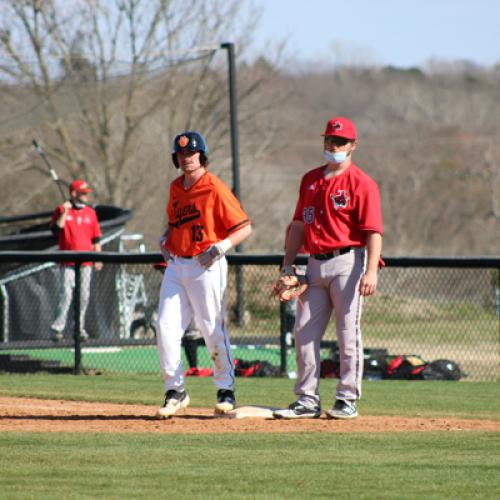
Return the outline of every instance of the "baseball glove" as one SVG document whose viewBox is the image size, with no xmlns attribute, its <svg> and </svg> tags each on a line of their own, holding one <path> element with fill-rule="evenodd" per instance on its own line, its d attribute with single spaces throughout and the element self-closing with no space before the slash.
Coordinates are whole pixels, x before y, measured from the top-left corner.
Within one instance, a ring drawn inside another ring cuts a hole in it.
<svg viewBox="0 0 500 500">
<path fill-rule="evenodd" d="M 279 298 L 280 301 L 287 302 L 295 298 L 304 293 L 308 286 L 306 281 L 306 277 L 295 274 L 295 270 L 292 268 L 291 273 L 282 271 L 279 278 L 273 286 L 272 294 Z"/>
</svg>

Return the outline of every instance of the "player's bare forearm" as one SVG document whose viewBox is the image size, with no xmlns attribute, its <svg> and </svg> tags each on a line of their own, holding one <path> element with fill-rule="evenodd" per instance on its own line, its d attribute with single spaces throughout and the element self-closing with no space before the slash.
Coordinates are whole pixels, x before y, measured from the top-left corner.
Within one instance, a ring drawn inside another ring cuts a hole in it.
<svg viewBox="0 0 500 500">
<path fill-rule="evenodd" d="M 366 243 L 367 251 L 367 271 L 373 271 L 377 272 L 382 250 L 382 235 L 376 232 L 369 232 L 367 235 L 367 245 Z"/>
<path fill-rule="evenodd" d="M 382 249 L 382 235 L 375 232 L 371 232 L 367 234 L 366 244 L 367 252 L 367 265 L 365 274 L 362 277 L 360 281 L 360 293 L 364 296 L 368 296 L 375 293 L 378 281 L 377 271 Z"/>
<path fill-rule="evenodd" d="M 299 250 L 304 242 L 304 225 L 302 221 L 294 220 L 290 226 L 290 230 L 287 237 L 285 245 L 285 255 L 283 263 L 283 266 L 292 265 L 296 257 Z"/>
<path fill-rule="evenodd" d="M 211 246 L 204 252 L 198 256 L 198 260 L 202 266 L 208 269 L 217 260 L 228 251 L 245 240 L 252 232 L 252 226 L 249 224 L 244 226 L 230 234 L 227 238 Z"/>
<path fill-rule="evenodd" d="M 237 230 L 229 235 L 227 239 L 229 239 L 231 243 L 231 246 L 234 247 L 238 245 L 248 238 L 250 235 L 252 231 L 252 226 L 249 224 Z"/>
<path fill-rule="evenodd" d="M 102 244 L 100 243 L 94 243 L 93 247 L 95 252 L 101 252 L 102 250 Z M 101 262 L 95 262 L 94 264 L 94 268 L 98 271 L 100 271 L 103 267 L 103 263 Z"/>
<path fill-rule="evenodd" d="M 69 201 L 65 201 L 61 206 L 61 212 L 55 223 L 58 227 L 62 229 L 65 225 L 66 219 L 68 213 L 71 208 L 71 202 Z"/>
</svg>

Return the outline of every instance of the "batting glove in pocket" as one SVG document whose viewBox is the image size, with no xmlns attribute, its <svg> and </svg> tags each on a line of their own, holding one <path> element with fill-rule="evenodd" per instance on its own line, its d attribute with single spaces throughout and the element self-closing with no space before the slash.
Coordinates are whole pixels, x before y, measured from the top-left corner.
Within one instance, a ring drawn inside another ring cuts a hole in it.
<svg viewBox="0 0 500 500">
<path fill-rule="evenodd" d="M 198 260 L 201 265 L 207 269 L 211 267 L 214 263 L 222 257 L 225 253 L 219 244 L 214 244 L 205 251 L 198 256 Z"/>
<path fill-rule="evenodd" d="M 159 242 L 160 251 L 166 263 L 167 263 L 171 260 L 173 260 L 173 257 L 167 249 L 165 245 L 167 240 L 166 235 L 165 237 L 164 235 L 160 237 Z"/>
</svg>

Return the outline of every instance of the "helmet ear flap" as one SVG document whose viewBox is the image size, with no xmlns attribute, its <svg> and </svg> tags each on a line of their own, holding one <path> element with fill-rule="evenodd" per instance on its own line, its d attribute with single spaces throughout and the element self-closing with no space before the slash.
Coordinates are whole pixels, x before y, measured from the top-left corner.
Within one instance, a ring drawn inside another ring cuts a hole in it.
<svg viewBox="0 0 500 500">
<path fill-rule="evenodd" d="M 175 168 L 179 169 L 179 164 L 178 162 L 177 155 L 176 153 L 172 153 L 172 160 L 175 166 Z"/>
</svg>

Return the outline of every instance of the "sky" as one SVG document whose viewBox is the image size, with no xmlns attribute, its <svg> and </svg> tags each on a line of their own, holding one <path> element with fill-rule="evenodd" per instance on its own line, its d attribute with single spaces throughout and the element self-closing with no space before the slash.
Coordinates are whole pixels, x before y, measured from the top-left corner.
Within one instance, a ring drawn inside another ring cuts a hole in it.
<svg viewBox="0 0 500 500">
<path fill-rule="evenodd" d="M 264 49 L 282 40 L 287 40 L 287 55 L 300 60 L 315 62 L 328 61 L 329 66 L 335 63 L 389 65 L 400 67 L 425 67 L 429 60 L 449 61 L 468 60 L 483 66 L 492 66 L 500 62 L 500 0 L 342 0 L 253 0 L 254 5 L 262 10 L 261 22 L 255 34 L 255 44 L 258 49 Z"/>
</svg>

